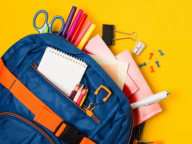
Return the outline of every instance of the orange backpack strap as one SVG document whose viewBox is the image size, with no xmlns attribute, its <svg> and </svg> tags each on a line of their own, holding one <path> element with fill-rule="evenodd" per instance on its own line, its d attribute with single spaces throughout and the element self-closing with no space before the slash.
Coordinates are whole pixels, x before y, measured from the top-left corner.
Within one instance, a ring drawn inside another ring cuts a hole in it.
<svg viewBox="0 0 192 144">
<path fill-rule="evenodd" d="M 84 134 L 76 134 L 75 132 L 75 128 L 65 122 L 47 106 L 39 99 L 29 90 L 6 68 L 1 58 L 0 61 L 0 83 L 10 91 L 19 101 L 23 104 L 35 115 L 34 120 L 42 125 L 51 131 L 54 132 L 55 136 L 66 142 L 67 141 L 69 140 L 72 144 L 96 144 L 90 140 L 91 139 L 86 138 Z M 70 139 L 69 135 L 74 138 Z"/>
</svg>

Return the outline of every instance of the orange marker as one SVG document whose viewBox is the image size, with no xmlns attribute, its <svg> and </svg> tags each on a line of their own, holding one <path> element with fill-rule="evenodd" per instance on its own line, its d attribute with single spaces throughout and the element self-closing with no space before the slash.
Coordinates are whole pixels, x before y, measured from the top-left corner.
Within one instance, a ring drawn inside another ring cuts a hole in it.
<svg viewBox="0 0 192 144">
<path fill-rule="evenodd" d="M 75 96 L 73 100 L 74 102 L 78 102 L 77 101 L 79 97 L 82 92 L 83 88 L 84 85 L 82 85 L 79 90 L 78 90 L 76 95 Z"/>
</svg>

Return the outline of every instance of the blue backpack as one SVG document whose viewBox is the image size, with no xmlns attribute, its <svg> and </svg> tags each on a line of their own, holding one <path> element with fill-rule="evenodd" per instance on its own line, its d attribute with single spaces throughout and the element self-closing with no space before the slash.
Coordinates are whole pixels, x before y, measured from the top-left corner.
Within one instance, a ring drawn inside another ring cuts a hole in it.
<svg viewBox="0 0 192 144">
<path fill-rule="evenodd" d="M 92 144 L 96 143 L 101 144 L 132 144 L 135 139 L 139 140 L 144 124 L 144 123 L 134 128 L 133 127 L 133 114 L 128 100 L 124 94 L 110 77 L 89 55 L 78 49 L 72 44 L 60 36 L 52 34 L 39 34 L 35 35 L 30 35 L 22 39 L 15 44 L 2 56 L 0 64 L 0 144 L 50 144 L 67 144 Z M 45 50 L 48 46 L 52 47 L 83 60 L 87 63 L 88 67 L 81 82 L 82 83 L 89 87 L 88 96 L 85 101 L 83 107 L 80 107 L 72 101 L 62 92 L 41 74 L 37 69 Z M 111 92 L 111 96 L 105 101 L 102 100 L 108 96 L 108 90 Z M 98 90 L 98 94 L 94 93 Z"/>
</svg>

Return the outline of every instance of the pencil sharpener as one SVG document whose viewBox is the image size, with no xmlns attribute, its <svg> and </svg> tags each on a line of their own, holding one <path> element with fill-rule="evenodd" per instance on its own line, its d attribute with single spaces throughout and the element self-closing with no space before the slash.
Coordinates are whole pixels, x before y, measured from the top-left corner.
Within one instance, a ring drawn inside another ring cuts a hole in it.
<svg viewBox="0 0 192 144">
<path fill-rule="evenodd" d="M 146 46 L 145 44 L 144 44 L 140 41 L 139 40 L 132 50 L 132 52 L 136 54 L 136 55 L 140 55 L 142 51 L 143 51 Z"/>
</svg>

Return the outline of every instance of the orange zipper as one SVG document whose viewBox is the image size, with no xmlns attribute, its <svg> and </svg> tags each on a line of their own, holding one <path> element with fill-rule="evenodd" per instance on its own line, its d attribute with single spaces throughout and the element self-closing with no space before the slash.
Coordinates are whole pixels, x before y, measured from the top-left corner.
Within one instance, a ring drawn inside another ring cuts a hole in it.
<svg viewBox="0 0 192 144">
<path fill-rule="evenodd" d="M 42 79 L 43 78 L 56 89 L 63 95 L 67 98 L 81 110 L 86 114 L 86 111 L 80 107 L 78 106 L 80 105 L 78 105 L 65 94 L 53 84 L 45 77 L 40 73 L 37 69 L 38 66 L 34 63 L 32 65 L 31 63 L 32 69 L 33 67 L 35 71 L 40 75 L 41 75 Z M 92 117 L 94 121 L 95 119 L 95 121 L 98 125 L 100 122 L 94 114 Z"/>
<path fill-rule="evenodd" d="M 51 144 L 55 144 L 55 143 L 50 137 L 47 133 L 38 126 L 29 120 L 21 116 L 14 113 L 8 112 L 2 112 L 1 114 L 0 112 L 0 116 L 4 116 L 7 115 L 12 116 L 21 120 L 27 123 L 36 129 L 48 139 Z"/>
</svg>

